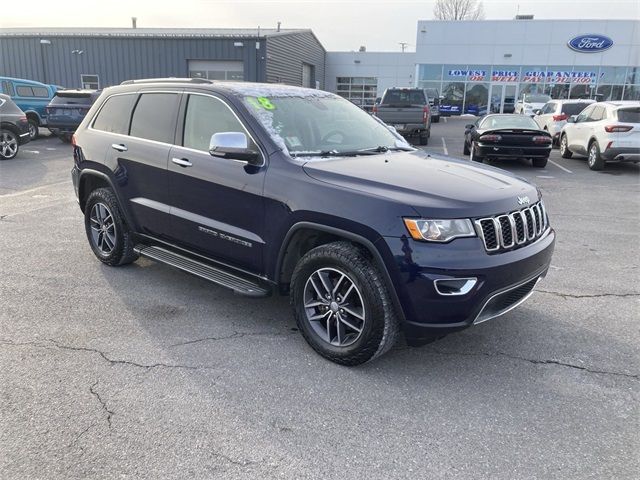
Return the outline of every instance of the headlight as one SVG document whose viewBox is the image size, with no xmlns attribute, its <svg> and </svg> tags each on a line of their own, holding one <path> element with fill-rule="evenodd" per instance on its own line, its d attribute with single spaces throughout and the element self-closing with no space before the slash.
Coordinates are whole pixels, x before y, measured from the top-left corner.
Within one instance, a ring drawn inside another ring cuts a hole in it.
<svg viewBox="0 0 640 480">
<path fill-rule="evenodd" d="M 437 242 L 447 242 L 455 238 L 462 237 L 472 237 L 476 236 L 472 223 L 469 219 L 439 220 L 413 219 L 404 218 L 404 222 L 412 238 L 416 240 L 423 240 Z"/>
</svg>

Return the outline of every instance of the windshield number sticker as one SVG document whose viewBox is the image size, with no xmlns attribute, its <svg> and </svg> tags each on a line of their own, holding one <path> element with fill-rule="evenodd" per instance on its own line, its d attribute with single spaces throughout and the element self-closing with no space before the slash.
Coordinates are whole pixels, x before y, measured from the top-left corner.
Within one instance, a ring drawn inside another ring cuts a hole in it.
<svg viewBox="0 0 640 480">
<path fill-rule="evenodd" d="M 266 110 L 275 110 L 275 106 L 268 97 L 250 97 L 246 99 L 253 107 L 257 109 L 262 108 Z"/>
</svg>

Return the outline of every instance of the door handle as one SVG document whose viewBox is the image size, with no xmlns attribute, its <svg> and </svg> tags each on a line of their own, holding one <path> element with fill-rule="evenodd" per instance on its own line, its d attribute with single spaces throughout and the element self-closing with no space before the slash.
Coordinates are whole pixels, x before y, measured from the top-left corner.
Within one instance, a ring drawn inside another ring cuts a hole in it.
<svg viewBox="0 0 640 480">
<path fill-rule="evenodd" d="M 128 150 L 128 148 L 123 144 L 112 144 L 111 147 L 116 150 L 122 152 L 124 152 Z"/>
<path fill-rule="evenodd" d="M 193 165 L 188 159 L 184 158 L 180 159 L 181 158 L 172 158 L 172 162 L 175 164 L 185 168 L 187 167 L 191 167 Z"/>
</svg>

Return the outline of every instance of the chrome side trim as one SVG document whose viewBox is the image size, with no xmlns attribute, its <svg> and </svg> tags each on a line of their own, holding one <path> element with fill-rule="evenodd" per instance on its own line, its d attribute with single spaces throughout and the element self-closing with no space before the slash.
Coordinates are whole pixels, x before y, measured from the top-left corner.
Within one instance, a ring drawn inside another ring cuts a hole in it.
<svg viewBox="0 0 640 480">
<path fill-rule="evenodd" d="M 537 276 L 534 276 L 524 281 L 506 288 L 495 293 L 485 302 L 482 308 L 474 320 L 472 324 L 476 325 L 503 315 L 514 309 L 523 303 L 533 294 L 538 283 L 542 280 L 543 276 L 542 274 L 538 274 L 536 283 L 530 292 L 521 299 L 505 309 L 495 314 L 481 320 L 480 319 L 487 305 L 495 298 L 503 294 L 516 289 L 532 281 Z"/>
</svg>

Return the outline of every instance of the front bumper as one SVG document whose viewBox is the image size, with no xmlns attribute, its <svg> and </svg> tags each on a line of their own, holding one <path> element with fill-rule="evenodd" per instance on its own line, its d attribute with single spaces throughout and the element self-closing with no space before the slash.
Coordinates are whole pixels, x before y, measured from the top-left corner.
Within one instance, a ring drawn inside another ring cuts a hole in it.
<svg viewBox="0 0 640 480">
<path fill-rule="evenodd" d="M 640 149 L 632 147 L 613 147 L 605 150 L 602 154 L 602 156 L 605 160 L 610 161 L 636 162 L 640 161 Z"/>
<path fill-rule="evenodd" d="M 410 239 L 385 237 L 386 242 L 396 262 L 397 274 L 396 289 L 404 315 L 404 331 L 409 343 L 418 343 L 425 339 L 463 329 L 503 314 L 526 300 L 539 279 L 545 276 L 550 264 L 555 242 L 555 232 L 551 228 L 535 242 L 521 248 L 496 254 L 488 254 L 479 238 L 460 238 L 446 244 L 435 244 L 414 241 Z M 473 287 L 463 295 L 443 295 L 436 287 L 436 281 L 474 277 L 477 281 Z"/>
<path fill-rule="evenodd" d="M 476 144 L 476 152 L 480 157 L 501 158 L 548 158 L 552 149 L 551 144 L 544 146 L 529 146 L 525 147 L 513 146 L 507 146 L 491 144 L 481 144 Z"/>
</svg>

